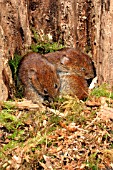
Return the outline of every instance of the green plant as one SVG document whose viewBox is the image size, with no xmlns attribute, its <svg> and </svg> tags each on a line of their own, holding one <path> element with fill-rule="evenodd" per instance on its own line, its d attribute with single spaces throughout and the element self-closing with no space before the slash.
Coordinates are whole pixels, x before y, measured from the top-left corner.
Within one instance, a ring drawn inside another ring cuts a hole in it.
<svg viewBox="0 0 113 170">
<path fill-rule="evenodd" d="M 99 170 L 98 164 L 99 164 L 100 159 L 98 157 L 98 153 L 96 152 L 97 153 L 93 153 L 89 156 L 89 160 L 86 162 L 86 166 L 92 170 Z"/>
<path fill-rule="evenodd" d="M 14 93 L 15 97 L 17 97 L 21 98 L 23 95 L 23 88 L 18 78 L 18 67 L 20 62 L 22 58 L 22 56 L 15 54 L 14 53 L 14 58 L 10 60 L 9 61 L 9 65 L 11 69 L 12 73 L 12 77 L 14 81 L 15 87 L 15 95 Z"/>
<path fill-rule="evenodd" d="M 12 114 L 14 112 L 12 110 L 8 111 L 10 110 L 2 110 L 0 116 L 0 122 L 4 127 L 5 125 L 5 127 L 9 132 L 10 130 L 13 131 L 17 130 L 18 127 L 24 124 L 20 121 L 22 120 L 20 120 L 15 116 Z"/>
<path fill-rule="evenodd" d="M 20 61 L 22 58 L 22 56 L 15 54 L 14 53 L 14 58 L 10 60 L 9 59 L 9 63 L 12 73 L 13 78 L 16 82 L 17 80 L 17 74 L 18 68 Z"/>
<path fill-rule="evenodd" d="M 91 93 L 91 95 L 98 97 L 102 97 L 100 96 L 111 98 L 113 99 L 113 93 L 109 91 L 109 88 L 107 84 L 102 84 L 102 85 L 96 88 L 95 87 Z"/>
<path fill-rule="evenodd" d="M 14 148 L 18 145 L 18 141 L 11 140 L 9 143 L 4 145 L 3 150 L 6 151 L 9 149 L 13 149 Z"/>
<path fill-rule="evenodd" d="M 32 28 L 33 38 L 33 39 L 35 43 L 31 45 L 31 49 L 33 52 L 37 52 L 43 54 L 56 51 L 61 49 L 65 47 L 60 43 L 58 42 L 53 42 L 53 41 L 49 39 L 48 35 L 44 35 L 42 32 L 38 32 Z"/>
<path fill-rule="evenodd" d="M 49 118 L 49 123 L 52 124 L 54 124 L 54 126 L 57 126 L 61 120 L 61 118 L 57 115 L 51 115 L 50 120 Z"/>
</svg>

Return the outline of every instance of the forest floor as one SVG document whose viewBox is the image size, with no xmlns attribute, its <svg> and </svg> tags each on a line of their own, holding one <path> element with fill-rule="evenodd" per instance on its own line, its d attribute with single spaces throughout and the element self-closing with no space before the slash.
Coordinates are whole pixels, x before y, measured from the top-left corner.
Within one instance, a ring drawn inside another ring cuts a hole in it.
<svg viewBox="0 0 113 170">
<path fill-rule="evenodd" d="M 86 101 L 81 101 L 76 98 L 66 96 L 51 103 L 47 106 L 39 106 L 38 104 L 34 104 L 29 101 L 25 100 L 21 101 L 9 101 L 1 103 L 0 114 L 0 170 L 44 170 L 101 170 L 113 170 L 113 100 L 110 96 L 103 94 L 100 96 L 92 94 L 94 95 L 90 95 Z"/>
</svg>

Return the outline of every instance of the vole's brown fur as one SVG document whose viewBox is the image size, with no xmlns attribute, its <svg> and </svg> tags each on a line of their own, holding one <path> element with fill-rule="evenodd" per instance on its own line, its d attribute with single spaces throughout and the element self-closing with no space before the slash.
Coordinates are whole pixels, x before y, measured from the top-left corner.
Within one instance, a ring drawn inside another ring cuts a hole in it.
<svg viewBox="0 0 113 170">
<path fill-rule="evenodd" d="M 77 74 L 78 75 L 82 76 L 86 79 L 89 79 L 94 77 L 94 68 L 93 63 L 91 59 L 88 55 L 81 52 L 73 48 L 64 48 L 64 49 L 54 52 L 46 54 L 45 53 L 45 57 L 49 60 L 48 61 L 56 65 L 58 71 L 65 72 L 70 72 L 70 71 Z"/>
<path fill-rule="evenodd" d="M 81 52 L 80 51 L 73 48 L 64 48 L 64 49 L 54 52 L 43 55 L 47 58 L 47 60 L 56 66 L 60 79 L 61 84 L 60 93 L 61 95 L 66 94 L 73 96 L 77 96 L 79 99 L 83 99 L 87 97 L 88 95 L 88 85 L 86 80 L 90 79 L 94 77 L 94 68 L 93 63 L 91 59 L 88 55 Z"/>
<path fill-rule="evenodd" d="M 66 94 L 70 95 L 74 97 L 76 96 L 80 99 L 84 99 L 87 98 L 88 94 L 88 88 L 87 81 L 82 77 L 74 73 L 64 73 L 66 74 L 62 73 L 64 74 L 60 74 L 61 86 L 60 91 L 60 95 L 66 95 Z"/>
<path fill-rule="evenodd" d="M 60 82 L 55 66 L 49 62 L 48 61 L 48 60 L 41 55 L 37 53 L 29 53 L 25 56 L 24 56 L 20 63 L 19 70 L 19 77 L 21 81 L 25 88 L 25 90 L 24 94 L 27 99 L 31 99 L 33 102 L 37 102 L 38 100 L 42 101 L 46 99 L 51 99 L 55 98 L 58 94 L 60 86 Z"/>
<path fill-rule="evenodd" d="M 43 56 L 37 53 L 30 53 L 25 56 L 22 60 L 20 64 L 19 71 L 19 76 L 21 81 L 25 88 L 25 98 L 30 99 L 35 102 L 38 100 L 50 99 L 54 98 L 60 94 L 60 95 L 67 94 L 72 96 L 76 96 L 80 99 L 83 99 L 87 97 L 88 93 L 88 87 L 87 83 L 85 79 L 89 79 L 94 77 L 93 63 L 92 62 L 91 58 L 87 55 L 73 48 L 66 48 L 59 51 L 46 54 Z"/>
</svg>

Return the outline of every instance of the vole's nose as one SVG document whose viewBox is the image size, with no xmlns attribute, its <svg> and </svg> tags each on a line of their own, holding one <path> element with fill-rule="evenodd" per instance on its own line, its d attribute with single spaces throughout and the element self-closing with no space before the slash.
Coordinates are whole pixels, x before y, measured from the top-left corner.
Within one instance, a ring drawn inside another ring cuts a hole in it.
<svg viewBox="0 0 113 170">
<path fill-rule="evenodd" d="M 45 95 L 44 98 L 44 102 L 45 100 L 49 101 L 49 97 L 50 99 L 49 95 Z"/>
</svg>

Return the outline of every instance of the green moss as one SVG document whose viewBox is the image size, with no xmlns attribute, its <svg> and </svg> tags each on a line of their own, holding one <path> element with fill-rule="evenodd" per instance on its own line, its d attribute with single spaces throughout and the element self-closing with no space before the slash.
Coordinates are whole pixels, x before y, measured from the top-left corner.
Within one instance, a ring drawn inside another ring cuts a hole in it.
<svg viewBox="0 0 113 170">
<path fill-rule="evenodd" d="M 56 42 L 49 43 L 51 42 L 45 43 L 44 42 L 42 43 L 38 44 L 40 43 L 33 44 L 31 45 L 31 49 L 34 53 L 35 52 L 43 54 L 56 51 L 62 49 L 63 47 L 64 46 L 60 45 Z"/>
<path fill-rule="evenodd" d="M 113 149 L 113 143 L 111 143 L 110 148 L 111 149 Z"/>
<path fill-rule="evenodd" d="M 22 56 L 15 54 L 14 53 L 14 58 L 10 60 L 9 59 L 9 64 L 13 74 L 12 75 L 14 79 L 17 79 L 17 73 L 19 64 L 22 57 Z"/>
<path fill-rule="evenodd" d="M 17 54 L 14 54 L 14 55 L 13 59 L 9 60 L 9 65 L 11 69 L 12 73 L 12 77 L 14 81 L 15 89 L 15 93 L 14 91 L 15 95 L 14 93 L 15 97 L 17 97 L 22 98 L 23 94 L 23 88 L 18 78 L 18 67 L 20 62 L 22 58 L 23 57 Z"/>
<path fill-rule="evenodd" d="M 20 120 L 15 116 L 12 114 L 14 112 L 11 110 L 3 110 L 2 112 L 1 110 L 0 117 L 0 122 L 4 127 L 5 125 L 5 127 L 8 131 L 12 131 L 13 129 L 13 131 L 17 129 L 20 125 L 22 125 L 24 124 L 20 121 L 22 120 Z"/>
<path fill-rule="evenodd" d="M 18 141 L 13 140 L 12 139 L 9 143 L 4 145 L 3 149 L 6 151 L 9 149 L 12 149 L 16 147 L 17 145 L 18 147 Z"/>
<path fill-rule="evenodd" d="M 33 38 L 33 39 L 35 43 L 31 45 L 31 49 L 33 52 L 37 52 L 43 54 L 56 51 L 61 49 L 65 47 L 61 44 L 63 43 L 56 42 L 52 42 L 54 41 L 50 40 L 48 36 L 43 34 L 42 36 L 38 31 L 37 31 L 32 28 Z"/>
<path fill-rule="evenodd" d="M 89 157 L 89 159 L 86 164 L 88 168 L 90 168 L 92 170 L 99 170 L 98 166 L 100 159 L 98 157 L 98 153 L 96 152 L 94 153 L 92 153 Z"/>
<path fill-rule="evenodd" d="M 54 122 L 54 125 L 58 125 L 61 119 L 60 117 L 56 115 L 52 115 L 49 120 L 49 123 L 53 124 Z"/>
<path fill-rule="evenodd" d="M 113 93 L 109 91 L 109 88 L 107 84 L 102 84 L 102 85 L 94 89 L 93 90 L 91 93 L 91 95 L 98 97 L 102 97 L 100 96 L 107 97 L 113 99 Z"/>
</svg>

